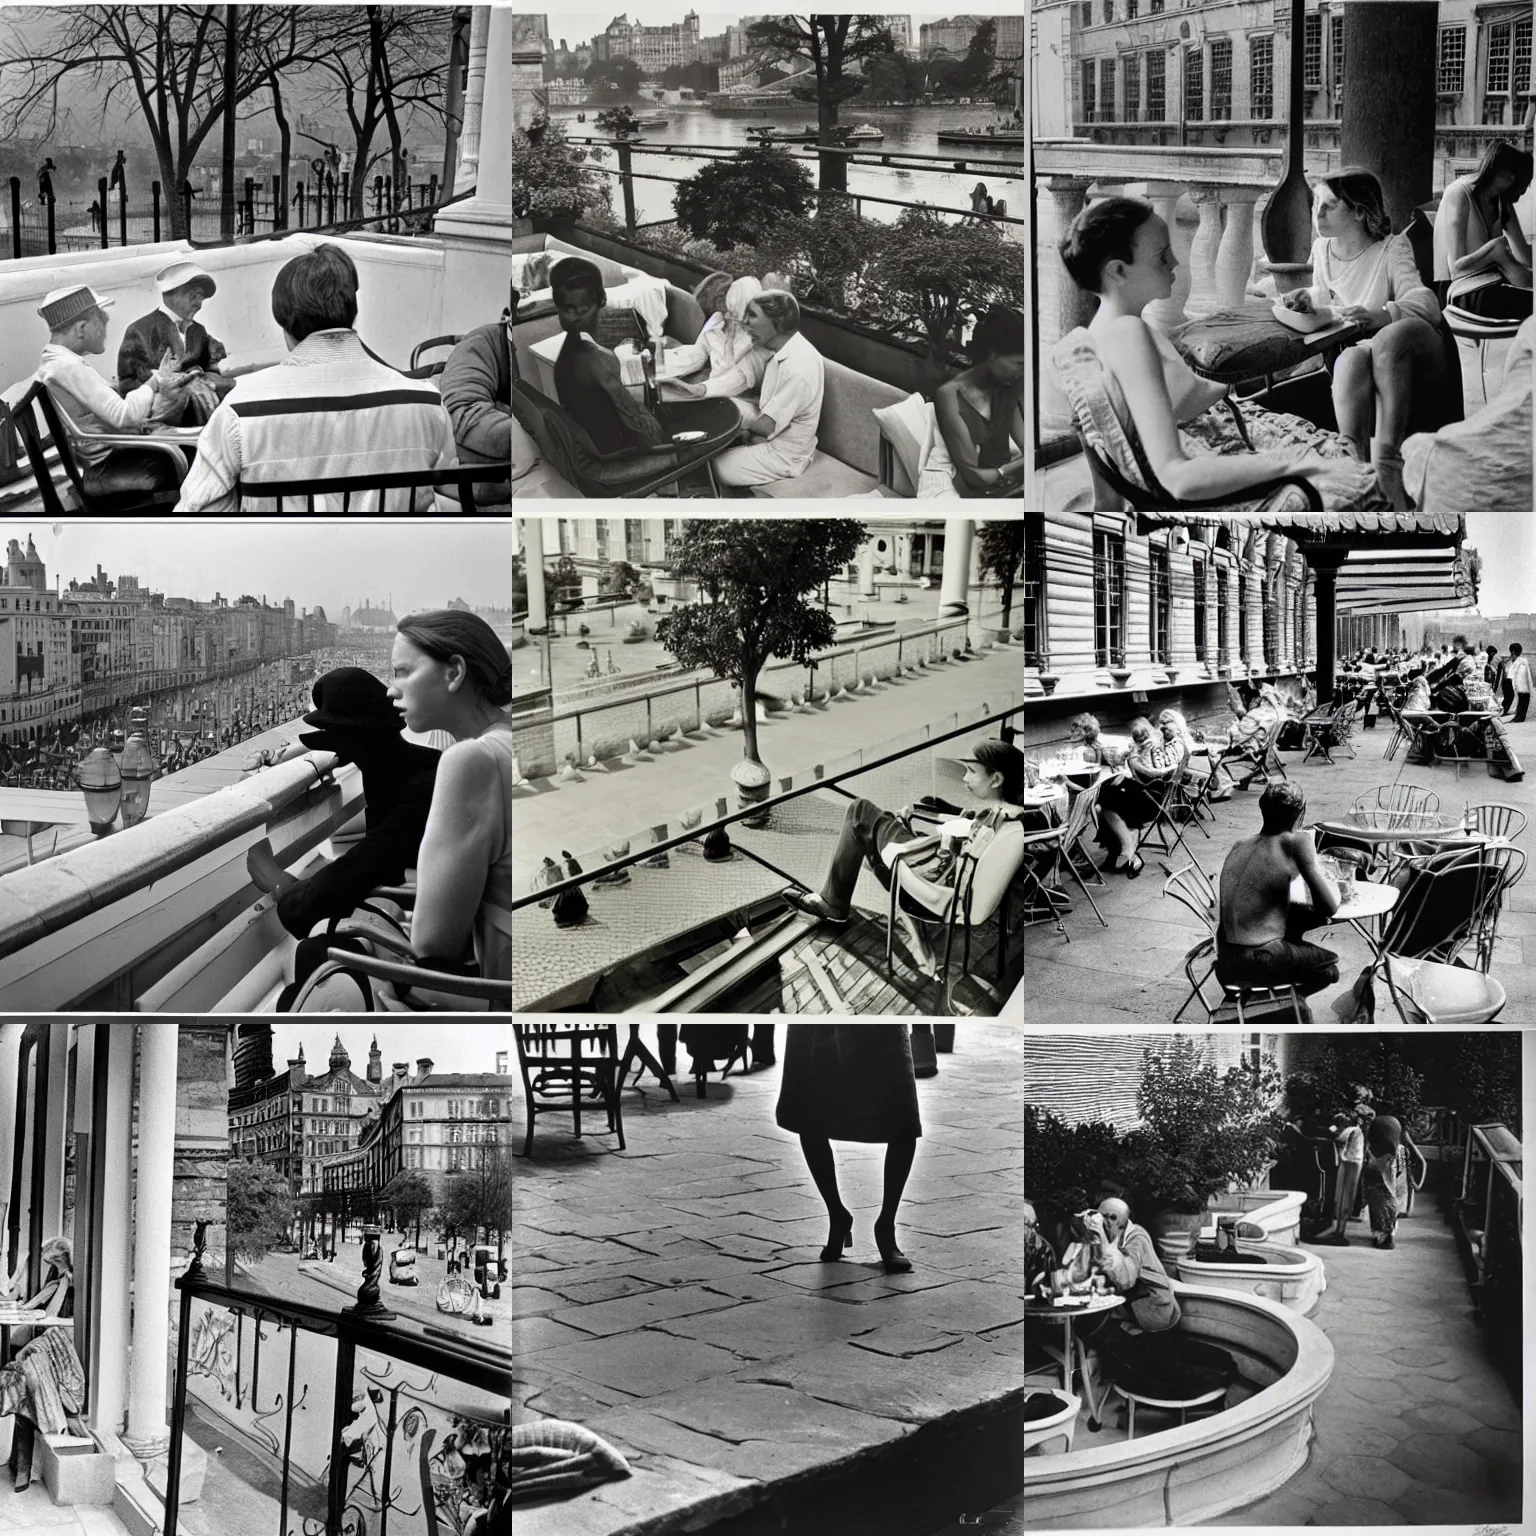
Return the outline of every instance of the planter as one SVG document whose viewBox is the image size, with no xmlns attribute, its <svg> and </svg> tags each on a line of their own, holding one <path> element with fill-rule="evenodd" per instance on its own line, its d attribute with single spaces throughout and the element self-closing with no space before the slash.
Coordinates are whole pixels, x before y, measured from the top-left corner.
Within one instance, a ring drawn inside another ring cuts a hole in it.
<svg viewBox="0 0 1536 1536">
<path fill-rule="evenodd" d="M 1058 675 L 1041 672 L 1037 679 L 1046 695 L 1052 695 L 1060 680 Z"/>
<path fill-rule="evenodd" d="M 1266 1241 L 1292 1245 L 1299 1241 L 1301 1214 L 1307 1196 L 1299 1191 L 1265 1189 L 1236 1192 L 1214 1196 L 1209 1203 L 1209 1210 L 1216 1213 L 1229 1212 L 1241 1213 L 1247 1220 L 1263 1230 Z"/>
<path fill-rule="evenodd" d="M 1180 669 L 1173 667 L 1169 667 L 1165 669 L 1168 683 L 1171 685 L 1177 683 L 1178 674 Z"/>
<path fill-rule="evenodd" d="M 533 232 L 568 240 L 574 234 L 578 215 L 574 214 L 551 214 L 535 215 L 532 220 Z"/>
<path fill-rule="evenodd" d="M 1153 1212 L 1147 1222 L 1147 1228 L 1165 1268 L 1173 1268 L 1179 1259 L 1190 1252 L 1205 1219 L 1205 1211 L 1185 1212 L 1164 1210 Z"/>
<path fill-rule="evenodd" d="M 530 235 L 534 233 L 532 217 L 514 217 L 512 221 L 512 236 Z"/>
<path fill-rule="evenodd" d="M 1126 668 L 1111 668 L 1110 673 L 1115 687 L 1122 688 L 1126 686 L 1132 675 L 1132 669 Z"/>
<path fill-rule="evenodd" d="M 1187 1283 L 1239 1291 L 1278 1303 L 1300 1316 L 1310 1315 L 1326 1286 L 1326 1271 L 1321 1256 L 1301 1248 L 1260 1241 L 1241 1240 L 1238 1248 L 1243 1255 L 1263 1259 L 1261 1264 L 1199 1260 L 1192 1252 L 1177 1259 L 1171 1273 Z"/>
<path fill-rule="evenodd" d="M 745 809 L 766 799 L 770 793 L 771 774 L 763 764 L 744 758 L 731 769 L 730 776 L 737 789 L 738 809 Z M 765 810 L 756 816 L 744 818 L 743 825 L 750 827 L 765 825 L 772 813 Z"/>
</svg>

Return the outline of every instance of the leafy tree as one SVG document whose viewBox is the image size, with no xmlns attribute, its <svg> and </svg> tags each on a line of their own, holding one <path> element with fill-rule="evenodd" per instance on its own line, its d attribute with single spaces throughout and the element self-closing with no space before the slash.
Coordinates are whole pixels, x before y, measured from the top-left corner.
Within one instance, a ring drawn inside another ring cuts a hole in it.
<svg viewBox="0 0 1536 1536">
<path fill-rule="evenodd" d="M 422 1216 L 434 1206 L 435 1196 L 430 1183 L 421 1173 L 407 1170 L 397 1175 L 383 1191 L 382 1203 L 390 1207 L 402 1227 L 415 1225 L 415 1241 L 419 1243 Z"/>
<path fill-rule="evenodd" d="M 962 91 L 969 92 L 978 90 L 985 86 L 991 77 L 996 46 L 996 20 L 985 16 L 972 36 L 966 56 L 957 74 L 955 83 Z"/>
<path fill-rule="evenodd" d="M 634 592 L 639 582 L 639 574 L 634 566 L 627 561 L 617 560 L 610 562 L 600 575 L 600 591 L 606 595 L 627 596 Z"/>
<path fill-rule="evenodd" d="M 610 83 L 618 87 L 618 91 L 609 93 L 622 97 L 638 97 L 643 71 L 638 62 L 626 56 L 594 62 L 588 69 L 584 77 L 588 83 L 605 89 Z"/>
<path fill-rule="evenodd" d="M 512 1173 L 509 1154 L 502 1146 L 483 1146 L 479 1168 L 450 1175 L 446 1182 L 441 1212 L 445 1230 L 457 1233 L 473 1243 L 482 1228 L 497 1235 L 498 1245 L 512 1224 Z"/>
<path fill-rule="evenodd" d="M 748 47 L 770 56 L 809 61 L 815 75 L 815 85 L 795 84 L 789 90 L 794 99 L 817 104 L 819 139 L 825 144 L 833 141 L 830 131 L 838 126 L 840 105 L 866 89 L 867 80 L 850 69 L 857 62 L 894 53 L 895 46 L 888 27 L 877 15 L 821 15 L 767 17 L 748 26 Z M 821 186 L 823 191 L 847 191 L 847 161 L 839 155 L 821 158 Z"/>
<path fill-rule="evenodd" d="M 1021 247 L 1003 238 L 991 224 L 950 223 L 930 208 L 904 209 L 869 276 L 870 288 L 879 295 L 880 310 L 898 332 L 927 341 L 932 357 L 941 364 L 952 365 L 961 361 L 960 338 L 965 326 L 991 305 L 1002 304 L 1024 311 L 1024 255 Z"/>
<path fill-rule="evenodd" d="M 708 600 L 674 609 L 657 624 L 656 637 L 686 668 L 706 667 L 740 687 L 745 759 L 759 763 L 756 721 L 756 680 L 763 666 L 773 657 L 788 658 L 803 666 L 813 666 L 813 653 L 832 645 L 836 627 L 828 611 L 804 600 L 854 559 L 867 534 L 864 524 L 852 521 L 814 519 L 765 522 L 738 520 L 688 520 L 669 554 L 675 575 L 696 579 Z"/>
<path fill-rule="evenodd" d="M 244 1265 L 255 1265 L 286 1239 L 293 1217 L 294 1201 L 287 1180 L 267 1163 L 241 1159 L 230 1162 L 227 1169 L 226 1206 L 229 1251 Z"/>
<path fill-rule="evenodd" d="M 847 198 L 822 194 L 816 216 L 783 221 L 763 238 L 758 247 L 763 269 L 785 272 L 795 280 L 796 292 L 811 303 L 847 312 L 858 308 L 868 288 L 867 275 L 886 243 L 886 232 L 875 221 L 862 218 Z"/>
<path fill-rule="evenodd" d="M 571 144 L 562 124 L 543 117 L 532 122 L 526 131 L 514 128 L 512 156 L 512 204 L 514 218 L 534 215 L 580 217 L 590 208 L 610 206 L 610 193 L 600 173 L 585 166 L 589 156 L 598 153 Z"/>
<path fill-rule="evenodd" d="M 1020 520 L 1009 519 L 1000 521 L 983 521 L 978 526 L 978 567 L 982 575 L 995 577 L 1001 587 L 1003 628 L 1008 628 L 1015 582 L 1022 575 L 1025 538 L 1024 523 Z"/>
<path fill-rule="evenodd" d="M 813 184 L 807 170 L 785 151 L 761 144 L 737 153 L 736 158 L 715 160 L 678 185 L 673 201 L 679 222 L 692 234 L 725 248 L 757 243 L 784 219 L 804 219 L 810 204 Z"/>
</svg>

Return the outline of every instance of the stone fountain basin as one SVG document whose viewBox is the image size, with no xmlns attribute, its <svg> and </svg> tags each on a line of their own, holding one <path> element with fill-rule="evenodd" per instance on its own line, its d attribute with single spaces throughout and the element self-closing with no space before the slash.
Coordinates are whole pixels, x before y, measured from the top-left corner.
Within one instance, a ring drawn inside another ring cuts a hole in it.
<svg viewBox="0 0 1536 1536">
<path fill-rule="evenodd" d="M 1306 1197 L 1301 1191 L 1275 1190 L 1251 1190 L 1227 1193 L 1212 1198 L 1207 1210 L 1214 1215 L 1240 1213 L 1249 1222 L 1262 1228 L 1266 1239 L 1286 1246 L 1299 1243 L 1301 1216 Z"/>
<path fill-rule="evenodd" d="M 1025 1459 L 1024 1530 L 1157 1527 L 1206 1522 L 1275 1491 L 1304 1466 L 1311 1433 L 1312 1407 L 1331 1377 L 1335 1353 L 1325 1333 L 1280 1303 L 1239 1290 L 1174 1282 L 1187 1334 L 1230 1351 L 1246 1379 L 1261 1386 L 1252 1396 L 1219 1414 L 1124 1441 L 1095 1446 L 1081 1427 L 1071 1453 L 1033 1455 Z"/>
<path fill-rule="evenodd" d="M 1275 1243 L 1241 1242 L 1241 1253 L 1260 1259 L 1262 1263 L 1225 1263 L 1200 1260 L 1192 1253 L 1175 1261 L 1176 1277 L 1192 1284 L 1239 1290 L 1280 1304 L 1302 1316 L 1310 1315 L 1326 1286 L 1326 1269 L 1320 1256 L 1307 1250 Z"/>
</svg>

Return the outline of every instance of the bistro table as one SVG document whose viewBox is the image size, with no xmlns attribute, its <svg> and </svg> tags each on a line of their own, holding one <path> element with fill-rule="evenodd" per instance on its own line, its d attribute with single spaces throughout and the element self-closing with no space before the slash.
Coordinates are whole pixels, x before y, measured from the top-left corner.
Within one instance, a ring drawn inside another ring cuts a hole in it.
<svg viewBox="0 0 1536 1536">
<path fill-rule="evenodd" d="M 1402 893 L 1393 885 L 1356 879 L 1341 891 L 1341 905 L 1332 915 L 1324 917 L 1320 915 L 1315 927 L 1329 926 L 1336 923 L 1348 923 L 1365 942 L 1373 957 L 1373 966 L 1382 960 L 1381 943 L 1365 925 L 1391 911 Z M 1298 876 L 1292 881 L 1290 892 L 1293 902 L 1304 902 L 1308 895 L 1304 881 Z"/>
<path fill-rule="evenodd" d="M 1026 812 L 1036 813 L 1026 820 L 1036 820 L 1044 828 L 1064 820 L 1069 800 L 1069 794 L 1065 784 L 1042 779 L 1038 784 L 1023 791 L 1022 804 Z"/>
<path fill-rule="evenodd" d="M 1024 1308 L 1026 1333 L 1032 1324 L 1044 1323 L 1062 1327 L 1064 1332 L 1062 1352 L 1058 1355 L 1050 1345 L 1042 1345 L 1046 1353 L 1062 1366 L 1063 1390 L 1071 1397 L 1074 1371 L 1073 1326 L 1076 1320 L 1102 1315 L 1121 1306 L 1126 1298 L 1116 1295 L 1083 1297 L 1076 1305 L 1056 1306 L 1052 1302 L 1033 1298 L 1026 1298 Z"/>
</svg>

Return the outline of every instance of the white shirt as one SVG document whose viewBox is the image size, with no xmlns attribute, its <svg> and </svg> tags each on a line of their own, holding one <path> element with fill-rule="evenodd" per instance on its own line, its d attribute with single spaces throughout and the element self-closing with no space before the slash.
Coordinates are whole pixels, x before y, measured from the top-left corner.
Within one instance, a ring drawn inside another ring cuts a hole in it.
<svg viewBox="0 0 1536 1536">
<path fill-rule="evenodd" d="M 46 384 L 55 400 L 82 432 L 126 432 L 140 429 L 148 422 L 156 394 L 147 382 L 121 397 L 81 355 L 51 341 L 42 348 L 36 379 Z M 76 456 L 90 463 L 101 461 L 111 449 L 81 448 Z"/>
<path fill-rule="evenodd" d="M 1529 659 L 1523 654 L 1512 661 L 1507 676 L 1516 694 L 1532 692 L 1532 675 Z"/>
<path fill-rule="evenodd" d="M 759 404 L 761 412 L 772 419 L 776 429 L 767 439 L 784 459 L 803 468 L 808 465 L 816 449 L 816 436 L 824 395 L 824 364 L 821 356 L 803 334 L 795 332 L 776 353 L 756 347 L 739 366 L 751 372 L 753 384 L 761 382 Z"/>
<path fill-rule="evenodd" d="M 1385 309 L 1394 321 L 1412 313 L 1438 326 L 1441 311 L 1432 291 L 1420 280 L 1411 245 L 1405 235 L 1395 234 L 1368 247 L 1353 259 L 1342 259 L 1334 252 L 1332 239 L 1324 237 L 1312 243 L 1313 284 L 1308 291 L 1315 308 L 1359 305 L 1369 309 Z"/>
</svg>

